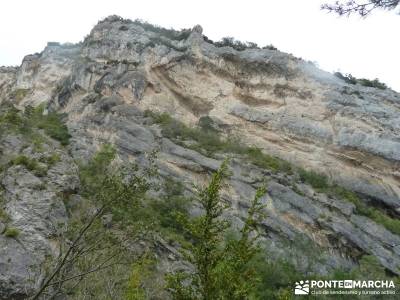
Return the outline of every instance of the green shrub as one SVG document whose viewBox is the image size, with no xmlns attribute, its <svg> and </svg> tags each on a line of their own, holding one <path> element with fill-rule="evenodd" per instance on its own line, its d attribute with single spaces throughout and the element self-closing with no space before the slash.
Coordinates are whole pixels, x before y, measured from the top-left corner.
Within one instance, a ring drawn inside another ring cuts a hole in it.
<svg viewBox="0 0 400 300">
<path fill-rule="evenodd" d="M 222 41 L 215 42 L 215 45 L 218 47 L 231 47 L 235 49 L 240 51 L 245 49 L 245 44 L 239 41 L 234 41 L 236 40 L 232 37 L 224 37 L 220 40 Z"/>
<path fill-rule="evenodd" d="M 147 31 L 151 31 L 157 33 L 166 37 L 173 40 L 183 40 L 188 38 L 192 30 L 188 29 L 183 29 L 179 31 L 177 31 L 173 29 L 167 29 L 147 22 L 139 19 L 136 19 L 133 23 L 142 27 L 143 28 Z"/>
<path fill-rule="evenodd" d="M 352 276 L 356 278 L 364 279 L 366 275 L 367 276 L 372 279 L 378 278 L 382 280 L 386 278 L 386 274 L 385 269 L 380 263 L 376 257 L 371 255 L 363 255 L 359 261 L 359 266 L 352 270 Z"/>
<path fill-rule="evenodd" d="M 181 224 L 179 223 L 178 216 L 183 214 L 184 215 L 188 215 L 188 211 L 189 207 L 190 199 L 183 196 L 183 185 L 182 183 L 169 178 L 166 178 L 163 185 L 164 187 L 165 195 L 157 199 L 153 199 L 150 203 L 150 207 L 154 214 L 157 221 L 162 228 L 170 229 L 176 233 L 183 233 Z"/>
<path fill-rule="evenodd" d="M 389 216 L 376 208 L 372 207 L 368 205 L 359 198 L 355 193 L 337 185 L 330 184 L 327 177 L 312 171 L 307 171 L 300 168 L 298 171 L 301 181 L 310 185 L 319 192 L 323 192 L 334 197 L 337 197 L 346 201 L 350 202 L 354 204 L 356 208 L 356 213 L 363 215 L 371 219 L 377 223 L 380 224 L 390 231 L 396 234 L 400 235 L 400 220 L 394 219 Z"/>
<path fill-rule="evenodd" d="M 350 74 L 344 75 L 340 72 L 335 72 L 334 74 L 335 76 L 349 84 L 355 84 L 357 83 L 357 79 L 353 76 Z"/>
<path fill-rule="evenodd" d="M 197 143 L 193 145 L 186 146 L 207 155 L 212 155 L 217 152 L 234 152 L 238 151 L 238 143 L 234 141 L 226 139 L 227 140 L 222 139 L 216 130 L 205 130 L 200 127 L 190 128 L 183 123 L 173 118 L 166 113 L 158 114 L 152 112 L 146 111 L 145 115 L 152 118 L 154 122 L 159 124 L 162 127 L 162 135 L 181 145 L 183 141 L 190 140 Z"/>
<path fill-rule="evenodd" d="M 0 208 L 0 221 L 7 222 L 11 219 L 9 217 L 5 210 L 1 207 Z M 2 204 L 0 200 L 0 205 Z"/>
<path fill-rule="evenodd" d="M 373 207 L 369 206 L 364 202 L 354 193 L 336 185 L 331 187 L 330 188 L 329 193 L 342 199 L 350 202 L 354 204 L 356 208 L 356 212 L 369 218 L 376 222 L 395 234 L 400 235 L 400 220 L 392 218 L 383 212 Z"/>
<path fill-rule="evenodd" d="M 211 118 L 207 117 L 200 118 L 198 127 L 192 128 L 187 127 L 185 124 L 176 120 L 166 113 L 158 114 L 146 110 L 145 115 L 152 118 L 153 120 L 161 126 L 163 135 L 169 138 L 179 144 L 186 140 L 191 140 L 197 143 L 189 145 L 185 146 L 207 155 L 212 155 L 218 152 L 227 153 L 233 153 L 246 156 L 249 160 L 251 162 L 259 167 L 271 170 L 275 172 L 284 172 L 291 174 L 293 171 L 291 164 L 276 157 L 271 156 L 262 152 L 260 148 L 244 146 L 238 139 L 232 138 L 222 138 L 218 131 L 216 129 Z"/>
<path fill-rule="evenodd" d="M 48 165 L 48 166 L 52 166 L 59 162 L 60 162 L 61 158 L 59 154 L 57 153 L 53 153 L 49 156 L 46 156 L 41 158 L 39 161 Z"/>
<path fill-rule="evenodd" d="M 71 136 L 69 134 L 66 126 L 62 120 L 63 116 L 54 112 L 51 112 L 46 115 L 43 114 L 45 106 L 41 105 L 35 108 L 29 106 L 25 108 L 24 114 L 12 106 L 0 117 L 0 126 L 7 130 L 16 131 L 30 138 L 35 138 L 37 142 L 39 141 L 38 137 L 38 133 L 31 131 L 34 129 L 42 129 L 50 137 L 58 141 L 63 145 L 67 145 Z M 41 139 L 40 144 L 43 139 Z"/>
<path fill-rule="evenodd" d="M 186 146 L 206 155 L 212 155 L 217 152 L 232 153 L 243 155 L 253 164 L 261 168 L 270 170 L 274 172 L 283 172 L 287 174 L 293 174 L 296 170 L 301 181 L 312 186 L 316 191 L 330 194 L 351 202 L 355 204 L 357 209 L 357 213 L 368 217 L 375 221 L 394 233 L 400 234 L 400 221 L 392 218 L 377 209 L 369 207 L 359 199 L 357 195 L 336 185 L 330 184 L 328 178 L 324 175 L 311 171 L 305 170 L 300 168 L 294 169 L 290 163 L 281 159 L 269 155 L 262 152 L 261 148 L 243 146 L 240 142 L 230 139 L 222 139 L 219 134 L 214 128 L 211 119 L 206 117 L 200 118 L 199 127 L 191 128 L 176 120 L 166 113 L 158 114 L 150 111 L 146 111 L 146 116 L 151 118 L 161 126 L 163 135 L 169 138 L 179 144 L 186 140 L 192 140 L 196 144 Z"/>
<path fill-rule="evenodd" d="M 184 251 L 183 256 L 194 268 L 191 272 L 183 271 L 166 274 L 167 287 L 173 299 L 247 299 L 258 282 L 258 278 L 253 268 L 249 268 L 249 262 L 261 251 L 256 242 L 256 238 L 249 236 L 256 228 L 255 224 L 263 217 L 262 210 L 263 206 L 260 201 L 265 192 L 265 188 L 260 188 L 252 201 L 243 227 L 240 231 L 238 239 L 233 239 L 226 242 L 224 238 L 229 227 L 229 221 L 223 219 L 223 214 L 227 207 L 221 202 L 220 193 L 222 181 L 227 171 L 227 162 L 225 161 L 213 175 L 209 185 L 203 188 L 195 199 L 202 211 L 201 215 L 191 218 L 181 216 L 180 220 L 183 227 L 191 238 L 191 245 Z"/>
<path fill-rule="evenodd" d="M 21 165 L 25 166 L 28 170 L 33 172 L 35 175 L 40 176 L 38 177 L 45 176 L 47 173 L 47 168 L 44 167 L 39 164 L 37 160 L 33 159 L 30 158 L 24 155 L 20 155 L 11 160 L 10 164 L 13 165 Z"/>
<path fill-rule="evenodd" d="M 256 287 L 252 296 L 256 299 L 287 299 L 279 297 L 288 291 L 292 291 L 294 283 L 300 279 L 304 278 L 304 274 L 298 271 L 294 265 L 283 259 L 271 260 L 267 260 L 265 255 L 259 255 L 251 261 L 251 267 L 254 267 L 260 279 Z"/>
<path fill-rule="evenodd" d="M 298 171 L 300 178 L 301 181 L 310 185 L 315 189 L 321 192 L 325 192 L 330 186 L 328 182 L 328 180 L 326 176 L 322 175 L 312 171 L 308 171 L 303 169 L 299 169 Z"/>
<path fill-rule="evenodd" d="M 224 37 L 220 40 L 222 41 L 214 42 L 210 41 L 212 40 L 207 39 L 208 42 L 212 42 L 215 46 L 220 47 L 230 47 L 238 51 L 242 51 L 248 49 L 260 49 L 256 43 L 252 42 L 246 42 L 246 43 L 236 40 L 232 37 Z"/>
<path fill-rule="evenodd" d="M 265 49 L 277 51 L 278 49 L 274 46 L 271 44 L 266 46 L 265 46 L 261 49 Z"/>
<path fill-rule="evenodd" d="M 103 180 L 107 174 L 107 170 L 114 159 L 116 155 L 116 150 L 110 144 L 104 144 L 100 149 L 92 158 L 87 164 L 80 166 L 80 170 L 79 174 L 80 180 L 82 184 L 82 193 L 89 196 L 100 188 Z"/>
<path fill-rule="evenodd" d="M 246 150 L 246 154 L 250 161 L 257 166 L 258 166 L 262 168 L 271 170 L 275 172 L 279 172 L 292 173 L 292 166 L 287 162 L 276 157 L 271 156 L 267 154 L 263 153 L 261 149 L 254 147 L 248 147 Z"/>
<path fill-rule="evenodd" d="M 63 146 L 69 144 L 70 134 L 68 133 L 68 129 L 66 125 L 62 121 L 62 115 L 50 111 L 47 115 L 43 115 L 43 107 L 38 107 L 35 111 L 32 119 L 37 127 L 44 130 L 45 133 L 52 138 L 59 141 Z"/>
<path fill-rule="evenodd" d="M 361 85 L 368 87 L 372 87 L 384 90 L 387 89 L 387 85 L 386 84 L 379 81 L 379 79 L 369 80 L 370 79 L 361 78 L 363 79 L 358 79 L 357 82 Z"/>
<path fill-rule="evenodd" d="M 343 74 L 339 72 L 335 72 L 334 75 L 349 84 L 357 84 L 357 83 L 363 86 L 370 87 L 372 87 L 384 90 L 385 89 L 387 89 L 387 85 L 384 83 L 380 82 L 377 78 L 373 80 L 366 79 L 364 78 L 358 79 L 350 74 L 344 75 Z"/>
<path fill-rule="evenodd" d="M 216 128 L 216 127 L 212 118 L 208 116 L 204 116 L 200 118 L 198 122 L 198 126 L 204 131 L 209 131 L 213 132 L 217 131 Z"/>
<path fill-rule="evenodd" d="M 8 227 L 5 231 L 4 234 L 6 237 L 15 238 L 19 236 L 20 232 L 17 228 Z"/>
<path fill-rule="evenodd" d="M 21 101 L 24 97 L 25 98 L 29 91 L 29 89 L 19 89 L 15 90 L 12 94 L 12 98 L 13 96 L 14 98 L 17 102 Z"/>
<path fill-rule="evenodd" d="M 145 256 L 133 264 L 132 269 L 125 292 L 125 300 L 144 300 L 149 299 L 145 286 L 151 281 L 150 285 L 153 293 L 156 289 L 160 289 L 161 287 L 157 285 L 153 278 L 154 276 L 155 260 Z"/>
<path fill-rule="evenodd" d="M 19 126 L 23 125 L 24 121 L 22 117 L 20 116 L 19 112 L 16 108 L 12 106 L 12 107 L 7 110 L 6 110 L 4 114 L 0 115 L 0 125 L 3 126 Z"/>
</svg>

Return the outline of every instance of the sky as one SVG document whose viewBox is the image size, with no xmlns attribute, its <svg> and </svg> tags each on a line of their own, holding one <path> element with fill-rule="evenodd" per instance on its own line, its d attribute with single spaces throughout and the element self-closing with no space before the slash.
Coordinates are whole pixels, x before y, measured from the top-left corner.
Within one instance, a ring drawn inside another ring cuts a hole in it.
<svg viewBox="0 0 400 300">
<path fill-rule="evenodd" d="M 70 0 L 66 1 L 44 0 L 2 0 L 0 15 L 0 65 L 19 65 L 25 55 L 42 51 L 48 41 L 67 42 L 80 42 L 99 20 L 109 15 L 116 14 L 129 19 L 139 18 L 164 27 L 177 29 L 190 28 L 199 23 L 203 28 L 203 33 L 213 40 L 218 40 L 225 36 L 232 36 L 239 40 L 257 42 L 260 46 L 272 44 L 280 50 L 314 62 L 321 68 L 330 72 L 338 71 L 351 74 L 359 78 L 379 79 L 393 89 L 400 91 L 400 58 L 400 40 L 397 35 L 400 22 L 400 16 L 394 12 L 377 11 L 365 20 L 359 16 L 341 17 L 320 10 L 320 4 L 335 0 L 246 0 L 204 0 L 200 1 L 180 0 Z"/>
</svg>

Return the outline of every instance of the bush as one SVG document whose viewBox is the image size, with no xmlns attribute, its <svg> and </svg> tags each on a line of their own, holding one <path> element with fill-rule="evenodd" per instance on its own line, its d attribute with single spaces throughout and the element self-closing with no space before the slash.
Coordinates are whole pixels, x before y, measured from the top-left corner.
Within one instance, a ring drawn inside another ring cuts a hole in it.
<svg viewBox="0 0 400 300">
<path fill-rule="evenodd" d="M 253 147 L 248 147 L 246 150 L 246 154 L 248 158 L 253 164 L 262 168 L 271 170 L 275 172 L 279 172 L 292 173 L 292 166 L 287 162 L 276 157 L 271 156 L 262 152 L 263 151 L 259 148 Z"/>
<path fill-rule="evenodd" d="M 201 117 L 198 128 L 189 128 L 184 124 L 174 119 L 166 113 L 158 114 L 147 111 L 146 116 L 150 117 L 161 126 L 163 135 L 171 139 L 175 142 L 179 144 L 186 140 L 192 140 L 197 143 L 189 146 L 189 147 L 206 155 L 211 155 L 217 152 L 233 153 L 243 155 L 253 164 L 261 168 L 270 170 L 274 172 L 283 172 L 287 174 L 293 174 L 296 170 L 301 181 L 312 186 L 316 191 L 330 194 L 351 202 L 355 204 L 357 209 L 357 213 L 369 217 L 377 223 L 382 225 L 393 233 L 400 234 L 400 221 L 392 218 L 377 209 L 369 207 L 359 199 L 356 194 L 338 186 L 330 184 L 328 179 L 325 175 L 319 174 L 313 171 L 308 171 L 300 168 L 296 169 L 288 162 L 273 156 L 263 153 L 260 148 L 243 146 L 240 142 L 230 139 L 222 139 L 219 134 L 213 127 L 212 119 L 208 117 Z"/>
<path fill-rule="evenodd" d="M 41 105 L 35 108 L 29 106 L 25 108 L 24 114 L 12 106 L 6 110 L 6 111 L 0 118 L 0 126 L 4 130 L 16 131 L 26 136 L 31 139 L 35 138 L 38 142 L 38 133 L 32 131 L 34 129 L 43 129 L 46 135 L 58 141 L 63 145 L 67 145 L 71 136 L 69 134 L 66 126 L 62 120 L 63 116 L 57 113 L 51 112 L 46 115 L 43 114 L 45 106 Z"/>
<path fill-rule="evenodd" d="M 183 40 L 188 38 L 192 30 L 188 29 L 183 29 L 179 31 L 177 31 L 173 29 L 167 29 L 147 22 L 139 19 L 136 19 L 133 23 L 140 26 L 147 31 L 151 31 L 157 33 L 166 37 L 173 40 Z"/>
<path fill-rule="evenodd" d="M 11 96 L 18 102 L 22 100 L 24 98 L 25 98 L 29 91 L 29 89 L 18 89 L 14 91 Z"/>
<path fill-rule="evenodd" d="M 80 170 L 79 174 L 80 180 L 82 184 L 82 193 L 85 195 L 90 196 L 100 188 L 103 180 L 107 173 L 107 170 L 114 159 L 116 155 L 116 151 L 110 144 L 104 144 L 100 149 L 92 158 L 87 164 L 80 166 Z"/>
<path fill-rule="evenodd" d="M 59 141 L 64 146 L 69 144 L 70 134 L 68 133 L 68 129 L 66 125 L 62 121 L 63 116 L 59 114 L 50 111 L 47 115 L 43 115 L 44 107 L 40 106 L 33 110 L 31 117 L 31 119 L 38 129 L 43 129 L 46 134 L 52 138 Z"/>
<path fill-rule="evenodd" d="M 206 155 L 212 155 L 218 152 L 229 153 L 233 153 L 246 156 L 248 160 L 259 167 L 271 170 L 275 172 L 284 172 L 291 174 L 293 170 L 291 164 L 278 158 L 263 153 L 260 148 L 252 147 L 248 147 L 241 144 L 241 142 L 234 138 L 229 138 L 225 139 L 220 136 L 219 132 L 215 129 L 215 125 L 210 117 L 204 117 L 200 118 L 198 127 L 194 128 L 190 128 L 181 122 L 174 119 L 166 113 L 158 114 L 147 111 L 146 116 L 150 117 L 161 126 L 163 135 L 169 138 L 179 144 L 183 144 L 184 140 L 191 140 L 197 143 L 196 144 L 185 146 L 190 148 Z"/>
<path fill-rule="evenodd" d="M 208 116 L 204 116 L 200 118 L 198 122 L 198 126 L 204 131 L 208 131 L 215 132 L 217 131 L 216 126 L 212 118 Z"/>
<path fill-rule="evenodd" d="M 150 207 L 155 215 L 156 214 L 155 218 L 161 227 L 162 228 L 172 229 L 175 233 L 182 234 L 183 232 L 182 227 L 178 220 L 178 215 L 188 215 L 188 211 L 189 207 L 190 199 L 183 196 L 183 185 L 182 183 L 169 178 L 166 178 L 163 185 L 164 187 L 165 195 L 164 195 L 158 199 L 151 200 Z"/>
<path fill-rule="evenodd" d="M 39 161 L 48 165 L 48 166 L 52 166 L 54 165 L 61 160 L 60 155 L 57 153 L 52 153 L 50 156 L 42 157 Z"/>
<path fill-rule="evenodd" d="M 138 261 L 133 264 L 132 269 L 128 282 L 125 293 L 125 298 L 123 299 L 130 300 L 143 300 L 148 299 L 146 296 L 146 291 L 144 287 L 145 281 L 151 279 L 152 271 L 151 269 L 154 267 L 155 261 L 149 258 L 145 257 L 138 260 Z M 156 287 L 153 284 L 152 288 Z"/>
<path fill-rule="evenodd" d="M 261 49 L 275 50 L 274 51 L 278 50 L 276 47 L 271 44 L 269 45 L 265 46 Z"/>
<path fill-rule="evenodd" d="M 248 49 L 259 49 L 258 45 L 256 43 L 250 42 L 246 42 L 246 43 L 236 40 L 232 37 L 224 37 L 220 40 L 222 41 L 214 42 L 213 44 L 218 47 L 230 47 L 238 51 L 242 51 Z"/>
<path fill-rule="evenodd" d="M 341 79 L 347 83 L 350 84 L 355 84 L 357 83 L 357 79 L 350 74 L 344 75 L 340 72 L 335 72 L 334 75 L 340 79 Z"/>
<path fill-rule="evenodd" d="M 363 86 L 370 87 L 372 87 L 384 90 L 385 89 L 387 89 L 387 85 L 386 84 L 379 81 L 379 79 L 370 80 L 368 79 L 363 78 L 359 79 L 356 78 L 350 74 L 344 75 L 343 74 L 339 72 L 335 72 L 334 75 L 339 78 L 345 81 L 346 83 L 351 84 L 357 84 L 357 83 Z"/>
<path fill-rule="evenodd" d="M 294 265 L 283 259 L 271 260 L 270 261 L 266 259 L 265 255 L 259 255 L 251 261 L 251 265 L 256 271 L 260 279 L 253 294 L 254 299 L 287 299 L 279 297 L 283 294 L 287 293 L 288 289 L 291 292 L 294 283 L 305 276 L 302 273 L 298 271 Z"/>
<path fill-rule="evenodd" d="M 363 78 L 362 79 L 358 79 L 357 82 L 361 85 L 368 87 L 372 87 L 384 90 L 387 89 L 387 85 L 386 84 L 379 81 L 379 79 L 370 80 Z"/>
<path fill-rule="evenodd" d="M 238 143 L 235 141 L 221 139 L 220 135 L 215 130 L 203 129 L 199 127 L 193 128 L 189 128 L 183 123 L 173 118 L 166 113 L 158 114 L 152 112 L 146 111 L 145 115 L 152 118 L 154 122 L 159 124 L 161 127 L 163 136 L 169 138 L 179 144 L 183 144 L 183 141 L 188 140 L 196 142 L 194 145 L 186 146 L 207 155 L 212 155 L 218 151 L 225 152 L 233 152 L 238 151 Z"/>
<path fill-rule="evenodd" d="M 321 192 L 325 192 L 330 186 L 328 182 L 328 180 L 326 176 L 322 175 L 312 171 L 308 171 L 303 169 L 299 169 L 298 171 L 300 178 L 301 181 L 310 185 L 315 189 Z"/>
<path fill-rule="evenodd" d="M 37 160 L 33 159 L 30 158 L 24 155 L 20 155 L 11 160 L 10 164 L 13 165 L 21 165 L 25 166 L 28 170 L 33 172 L 36 175 L 40 177 L 45 176 L 47 173 L 47 168 L 44 167 L 39 164 Z"/>
<path fill-rule="evenodd" d="M 262 212 L 263 206 L 260 201 L 265 192 L 265 188 L 260 188 L 252 201 L 238 238 L 227 241 L 223 241 L 229 227 L 229 221 L 223 219 L 223 214 L 227 207 L 221 200 L 219 193 L 222 185 L 222 181 L 227 171 L 227 162 L 225 161 L 213 175 L 209 185 L 200 190 L 195 199 L 202 211 L 201 215 L 191 218 L 180 216 L 181 224 L 191 238 L 191 243 L 188 248 L 184 250 L 183 257 L 194 267 L 192 272 L 182 271 L 168 274 L 166 278 L 167 282 L 167 287 L 173 299 L 247 299 L 258 282 L 258 278 L 253 268 L 249 268 L 249 262 L 261 251 L 251 233 L 256 230 L 256 224 L 263 216 Z"/>
<path fill-rule="evenodd" d="M 400 235 L 400 220 L 392 218 L 383 212 L 373 207 L 369 206 L 360 199 L 355 193 L 338 186 L 334 186 L 330 188 L 330 193 L 341 198 L 354 204 L 356 208 L 356 212 L 369 218 L 376 222 L 377 224 L 381 224 L 383 226 L 387 229 L 395 234 Z"/>
<path fill-rule="evenodd" d="M 19 111 L 13 106 L 6 110 L 3 115 L 0 116 L 0 125 L 3 126 L 9 126 L 7 127 L 14 126 L 19 126 L 23 125 L 24 121 L 22 117 L 20 116 Z"/>
<path fill-rule="evenodd" d="M 20 232 L 17 228 L 8 227 L 5 231 L 4 234 L 6 237 L 15 238 L 19 236 Z"/>
<path fill-rule="evenodd" d="M 11 219 L 9 217 L 5 210 L 1 207 L 0 208 L 0 221 L 7 222 Z M 0 198 L 0 204 L 1 206 L 2 204 L 1 201 L 2 202 Z"/>
</svg>

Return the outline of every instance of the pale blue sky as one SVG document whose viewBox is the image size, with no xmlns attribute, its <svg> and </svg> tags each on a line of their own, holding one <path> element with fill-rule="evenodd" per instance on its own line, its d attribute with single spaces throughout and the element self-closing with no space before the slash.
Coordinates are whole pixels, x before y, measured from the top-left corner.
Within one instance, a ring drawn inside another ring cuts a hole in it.
<svg viewBox="0 0 400 300">
<path fill-rule="evenodd" d="M 347 18 L 340 18 L 319 9 L 321 3 L 334 0 L 309 0 L 305 1 L 293 0 L 205 0 L 201 1 L 179 0 L 128 0 L 73 0 L 65 1 L 43 0 L 3 0 L 1 4 L 0 19 L 0 65 L 19 65 L 24 55 L 41 51 L 48 41 L 77 42 L 83 39 L 99 19 L 111 14 L 117 14 L 130 19 L 140 18 L 165 27 L 189 28 L 196 24 L 203 25 L 205 35 L 212 39 L 217 40 L 224 36 L 232 36 L 243 41 L 254 41 L 260 45 L 273 44 L 281 50 L 315 62 L 324 70 L 351 73 L 357 77 L 378 78 L 394 89 L 400 92 L 400 79 L 398 75 L 400 68 L 400 42 L 397 35 L 400 22 L 400 16 L 393 12 L 377 12 L 365 20 L 357 16 Z"/>
</svg>

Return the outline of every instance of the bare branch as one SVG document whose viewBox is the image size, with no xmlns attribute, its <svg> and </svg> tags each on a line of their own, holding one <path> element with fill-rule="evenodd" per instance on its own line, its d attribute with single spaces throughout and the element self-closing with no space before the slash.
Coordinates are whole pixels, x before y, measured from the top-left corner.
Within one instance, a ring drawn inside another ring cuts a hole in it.
<svg viewBox="0 0 400 300">
<path fill-rule="evenodd" d="M 399 4 L 400 0 L 371 0 L 362 2 L 354 0 L 350 0 L 346 1 L 337 1 L 333 4 L 322 4 L 321 9 L 336 13 L 341 16 L 345 15 L 348 16 L 354 13 L 358 14 L 363 17 L 368 16 L 373 10 L 377 9 L 392 10 L 396 8 Z"/>
<path fill-rule="evenodd" d="M 68 259 L 76 246 L 81 239 L 84 235 L 89 229 L 97 218 L 103 213 L 105 207 L 103 205 L 91 218 L 88 223 L 84 226 L 83 227 L 78 235 L 72 243 L 65 254 L 63 258 L 58 264 L 58 265 L 53 272 L 44 283 L 38 291 L 32 298 L 32 300 L 37 300 L 46 288 L 51 285 L 51 281 L 59 274 L 63 267 L 67 262 Z"/>
</svg>

